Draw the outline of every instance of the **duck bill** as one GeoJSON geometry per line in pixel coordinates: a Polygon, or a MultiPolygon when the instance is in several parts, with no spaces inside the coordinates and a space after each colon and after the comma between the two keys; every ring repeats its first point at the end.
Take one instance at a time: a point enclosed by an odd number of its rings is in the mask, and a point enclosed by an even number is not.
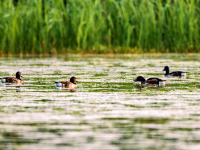
{"type": "Polygon", "coordinates": [[[165,69],[161,70],[164,71],[165,71],[165,69]]]}
{"type": "Polygon", "coordinates": [[[133,80],[133,81],[137,82],[137,79],[133,80]]]}

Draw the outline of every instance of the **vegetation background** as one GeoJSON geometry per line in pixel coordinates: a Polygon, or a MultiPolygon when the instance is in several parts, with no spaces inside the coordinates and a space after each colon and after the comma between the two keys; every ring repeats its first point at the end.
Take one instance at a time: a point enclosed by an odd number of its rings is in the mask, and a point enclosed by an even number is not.
{"type": "Polygon", "coordinates": [[[200,0],[0,0],[0,54],[55,54],[78,53],[143,53],[148,52],[152,53],[175,52],[184,53],[200,51],[200,0]]]}

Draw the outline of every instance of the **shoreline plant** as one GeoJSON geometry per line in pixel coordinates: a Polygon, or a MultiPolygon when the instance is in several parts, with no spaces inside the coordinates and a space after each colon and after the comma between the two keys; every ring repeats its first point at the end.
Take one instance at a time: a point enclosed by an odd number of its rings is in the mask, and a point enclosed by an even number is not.
{"type": "Polygon", "coordinates": [[[0,0],[0,54],[54,54],[77,53],[160,53],[173,52],[177,53],[200,52],[200,0],[114,0],[18,0],[17,3],[12,0],[0,0]]]}

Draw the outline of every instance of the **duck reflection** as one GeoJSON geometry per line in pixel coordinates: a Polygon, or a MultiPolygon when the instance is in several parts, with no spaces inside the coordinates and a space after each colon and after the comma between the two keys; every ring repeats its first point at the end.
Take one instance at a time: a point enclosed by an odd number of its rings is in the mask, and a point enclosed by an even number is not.
{"type": "Polygon", "coordinates": [[[134,84],[134,87],[139,90],[141,91],[142,89],[146,87],[156,89],[161,88],[166,86],[154,84],[145,84],[147,85],[141,84],[134,84]]]}
{"type": "Polygon", "coordinates": [[[21,85],[20,87],[21,83],[20,85],[16,84],[7,83],[4,83],[0,84],[0,86],[1,90],[10,89],[11,87],[11,89],[15,88],[16,92],[21,92],[21,85]]]}
{"type": "Polygon", "coordinates": [[[20,86],[16,86],[16,92],[21,92],[21,87],[20,86]]]}
{"type": "Polygon", "coordinates": [[[74,92],[78,92],[77,89],[73,88],[66,88],[60,87],[56,87],[56,90],[61,91],[67,91],[74,92]]]}

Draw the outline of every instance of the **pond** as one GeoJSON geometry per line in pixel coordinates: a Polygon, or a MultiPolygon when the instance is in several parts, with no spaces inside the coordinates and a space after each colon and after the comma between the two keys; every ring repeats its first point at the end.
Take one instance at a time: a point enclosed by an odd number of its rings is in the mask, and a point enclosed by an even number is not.
{"type": "Polygon", "coordinates": [[[36,148],[52,150],[57,149],[63,150],[68,149],[155,149],[200,149],[200,79],[200,54],[161,54],[153,55],[146,54],[144,55],[72,55],[49,57],[30,57],[20,58],[16,57],[6,58],[0,57],[0,77],[7,76],[14,76],[17,71],[22,71],[24,84],[20,86],[0,84],[0,149],[33,150],[36,148]],[[140,83],[132,81],[140,74],[146,78],[157,77],[166,80],[166,87],[147,87],[141,88],[140,83]],[[55,86],[55,81],[68,81],[71,76],[75,76],[79,81],[77,91],[73,92],[65,90],[58,90],[55,86]],[[162,71],[167,64],[170,68],[170,72],[179,70],[188,72],[186,79],[176,77],[168,78],[164,77],[164,72],[162,71]]]}

